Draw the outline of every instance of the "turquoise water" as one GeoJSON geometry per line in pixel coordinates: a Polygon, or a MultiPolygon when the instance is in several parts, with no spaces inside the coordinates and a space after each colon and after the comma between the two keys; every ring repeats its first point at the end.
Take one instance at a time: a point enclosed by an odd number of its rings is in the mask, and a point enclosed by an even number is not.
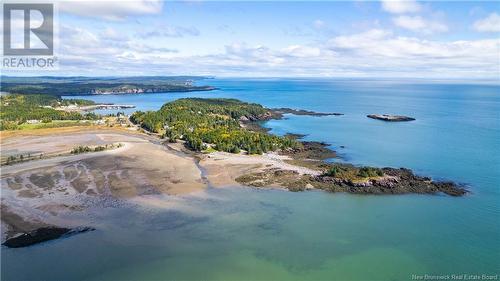
{"type": "Polygon", "coordinates": [[[136,95],[82,96],[96,101],[138,105],[136,110],[156,110],[166,101],[184,97],[231,97],[263,104],[268,107],[290,107],[326,112],[342,112],[344,116],[313,117],[288,115],[286,120],[273,120],[266,124],[276,135],[290,132],[308,134],[306,139],[328,142],[341,154],[341,161],[381,166],[401,166],[414,169],[417,173],[441,179],[451,179],[468,185],[472,193],[462,199],[439,195],[365,196],[326,193],[317,191],[297,193],[274,190],[261,190],[236,188],[212,189],[191,196],[156,198],[165,205],[161,208],[149,208],[134,205],[91,212],[98,230],[22,249],[2,249],[2,280],[303,280],[411,280],[412,275],[479,274],[500,274],[500,87],[485,84],[408,81],[261,79],[216,79],[202,82],[221,88],[213,92],[136,95]],[[418,120],[406,123],[387,123],[366,118],[369,113],[384,113],[410,115],[418,120]]]}

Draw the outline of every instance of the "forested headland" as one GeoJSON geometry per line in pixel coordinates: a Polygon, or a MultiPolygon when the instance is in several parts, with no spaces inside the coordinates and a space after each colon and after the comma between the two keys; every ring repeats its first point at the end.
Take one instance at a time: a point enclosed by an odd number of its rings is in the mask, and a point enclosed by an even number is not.
{"type": "Polygon", "coordinates": [[[158,111],[136,112],[131,116],[131,121],[152,132],[161,134],[165,138],[172,142],[179,139],[186,142],[186,146],[195,151],[201,151],[209,148],[224,152],[238,153],[243,150],[250,154],[260,154],[274,150],[300,147],[301,143],[291,138],[272,135],[262,132],[252,131],[242,127],[241,123],[250,120],[269,120],[273,113],[259,104],[247,103],[234,99],[214,99],[186,98],[167,103],[158,111]]]}
{"type": "Polygon", "coordinates": [[[40,94],[58,96],[110,94],[128,94],[149,93],[174,92],[208,91],[217,89],[215,87],[204,85],[194,85],[197,80],[203,79],[203,77],[191,77],[187,76],[171,77],[76,77],[10,77],[2,76],[1,83],[2,91],[14,94],[40,94]]]}

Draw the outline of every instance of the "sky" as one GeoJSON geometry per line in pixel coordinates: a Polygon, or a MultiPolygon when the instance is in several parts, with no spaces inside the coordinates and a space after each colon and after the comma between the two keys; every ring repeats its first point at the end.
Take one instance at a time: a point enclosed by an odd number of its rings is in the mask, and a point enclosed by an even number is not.
{"type": "Polygon", "coordinates": [[[493,1],[365,1],[324,1],[320,2],[278,1],[273,2],[265,1],[232,2],[228,1],[176,1],[139,0],[135,1],[57,1],[56,42],[56,54],[59,64],[58,70],[31,72],[1,71],[6,75],[71,75],[94,76],[161,75],[205,75],[221,77],[395,77],[473,79],[500,79],[500,3],[493,1]]]}

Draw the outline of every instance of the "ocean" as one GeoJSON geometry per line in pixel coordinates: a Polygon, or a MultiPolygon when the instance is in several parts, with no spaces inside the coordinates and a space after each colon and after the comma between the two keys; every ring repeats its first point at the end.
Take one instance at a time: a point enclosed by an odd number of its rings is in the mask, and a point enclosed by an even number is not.
{"type": "Polygon", "coordinates": [[[442,195],[352,195],[310,191],[296,193],[271,189],[235,188],[213,189],[187,196],[158,196],[159,208],[130,205],[91,214],[98,230],[21,249],[2,248],[2,280],[363,280],[414,280],[420,276],[499,275],[500,268],[500,85],[474,82],[364,79],[203,79],[196,83],[216,86],[220,90],[205,92],[86,96],[75,97],[100,102],[137,105],[134,110],[157,110],[166,102],[184,97],[224,97],[259,103],[267,107],[285,107],[323,112],[338,112],[346,115],[321,117],[286,115],[285,120],[274,120],[264,123],[275,134],[295,133],[306,134],[305,140],[326,141],[339,155],[338,161],[362,165],[401,167],[411,168],[418,174],[442,180],[452,180],[466,185],[472,193],[459,198],[442,195]],[[390,123],[366,118],[372,112],[413,116],[417,121],[390,123]]]}

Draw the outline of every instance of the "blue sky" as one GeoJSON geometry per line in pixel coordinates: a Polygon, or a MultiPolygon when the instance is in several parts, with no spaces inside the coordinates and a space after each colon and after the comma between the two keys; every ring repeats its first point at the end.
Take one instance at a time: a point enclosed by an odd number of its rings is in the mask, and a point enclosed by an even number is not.
{"type": "Polygon", "coordinates": [[[52,75],[200,75],[258,77],[281,76],[340,77],[498,78],[500,74],[500,10],[498,2],[462,1],[458,2],[444,1],[421,2],[413,1],[348,1],[296,2],[287,1],[271,2],[255,1],[247,2],[185,1],[175,2],[139,1],[58,1],[59,16],[58,55],[60,66],[58,71],[32,74],[52,75]]]}

